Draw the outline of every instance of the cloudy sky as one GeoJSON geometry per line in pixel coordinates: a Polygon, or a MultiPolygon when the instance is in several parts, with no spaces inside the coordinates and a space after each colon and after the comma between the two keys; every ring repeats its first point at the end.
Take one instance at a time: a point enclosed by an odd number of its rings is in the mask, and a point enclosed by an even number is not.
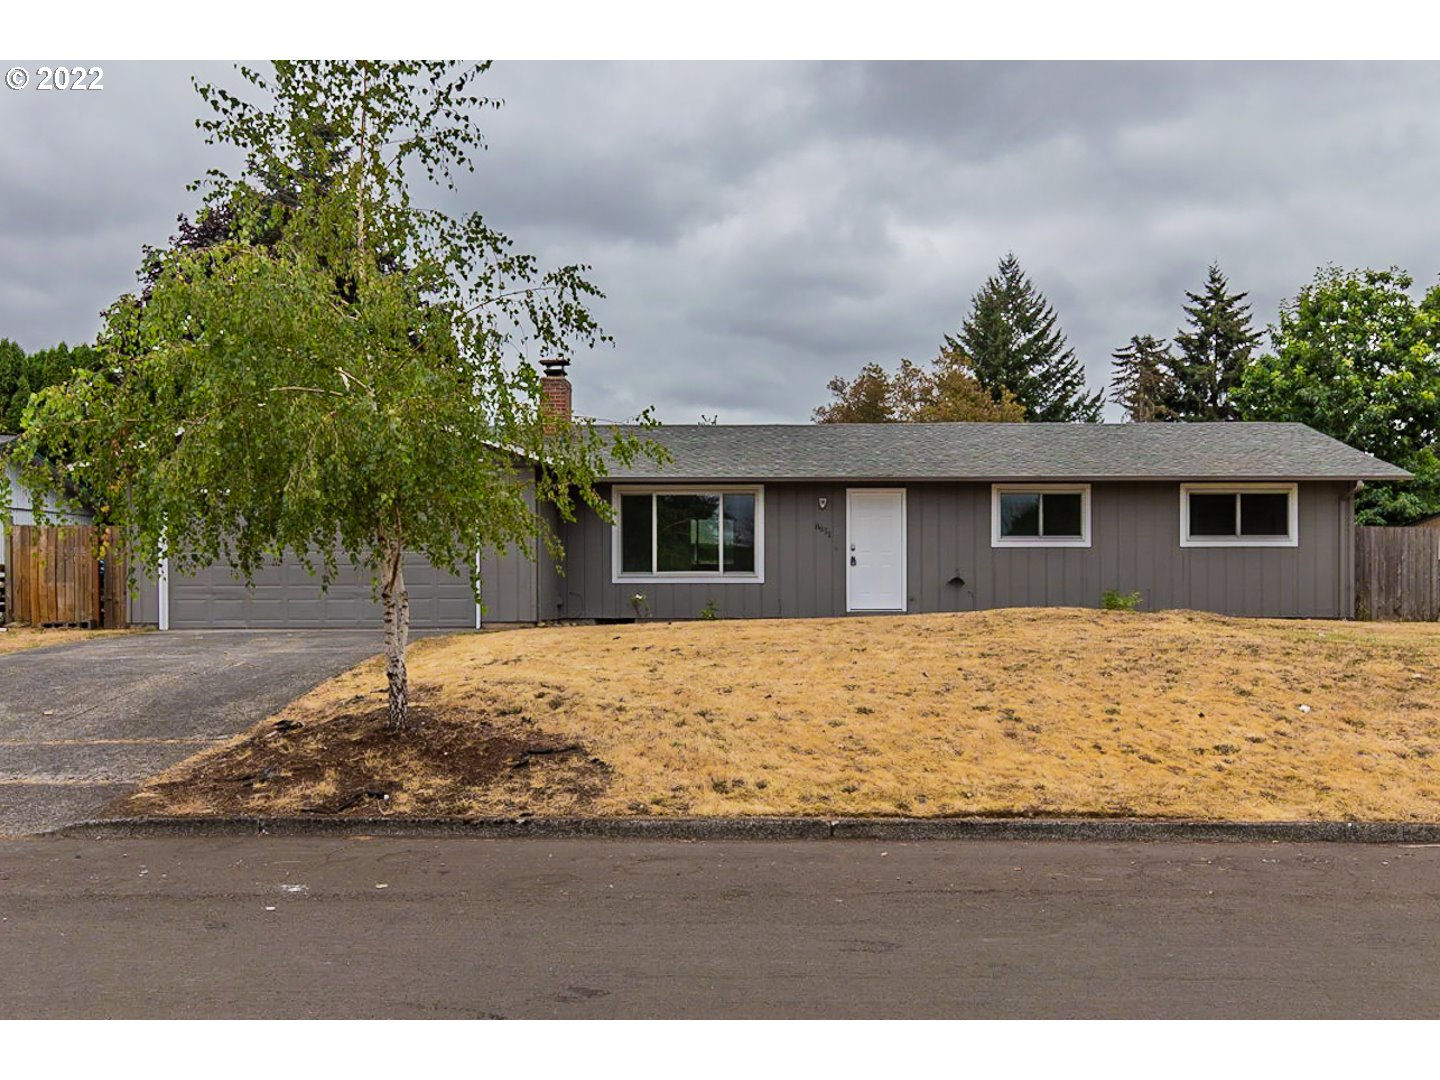
{"type": "MultiPolygon", "coordinates": [[[[588,262],[608,298],[597,309],[617,344],[583,355],[573,369],[577,410],[617,420],[653,404],[662,420],[678,423],[717,413],[722,422],[807,421],[829,378],[871,361],[928,360],[960,325],[974,291],[1009,249],[1051,301],[1094,386],[1107,382],[1110,351],[1134,333],[1174,334],[1185,288],[1197,288],[1213,259],[1251,296],[1259,325],[1322,264],[1404,266],[1425,286],[1440,273],[1440,64],[692,64],[586,64],[496,63],[483,88],[506,106],[478,118],[490,146],[452,204],[478,210],[546,263],[588,262]]],[[[161,244],[196,200],[185,185],[217,160],[192,125],[203,107],[189,86],[191,72],[236,82],[225,64],[106,64],[103,92],[0,91],[0,333],[30,348],[94,337],[100,309],[131,286],[141,244],[161,244]]]]}

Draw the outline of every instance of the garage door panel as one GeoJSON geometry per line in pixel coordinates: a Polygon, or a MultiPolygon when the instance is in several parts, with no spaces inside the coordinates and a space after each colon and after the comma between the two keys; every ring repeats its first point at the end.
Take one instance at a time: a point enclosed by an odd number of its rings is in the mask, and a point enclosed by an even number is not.
{"type": "MultiPolygon", "coordinates": [[[[380,628],[382,607],[372,598],[369,572],[344,565],[326,592],[321,594],[318,576],[312,576],[298,559],[288,556],[281,564],[267,564],[256,571],[253,588],[236,579],[227,566],[212,567],[193,575],[170,576],[170,626],[174,628],[380,628]]],[[[437,568],[417,554],[406,558],[406,585],[411,597],[411,623],[416,628],[472,628],[475,623],[475,607],[469,579],[437,568]]]]}

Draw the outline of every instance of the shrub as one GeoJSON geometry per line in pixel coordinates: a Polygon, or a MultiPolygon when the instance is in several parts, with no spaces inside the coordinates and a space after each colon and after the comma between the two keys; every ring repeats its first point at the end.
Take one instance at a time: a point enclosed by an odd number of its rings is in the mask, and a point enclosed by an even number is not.
{"type": "Polygon", "coordinates": [[[1141,593],[1137,591],[1128,593],[1122,593],[1117,590],[1111,589],[1104,593],[1102,601],[1103,609],[1112,610],[1135,611],[1142,602],[1141,593]]]}
{"type": "Polygon", "coordinates": [[[718,609],[712,597],[707,603],[699,612],[699,618],[703,620],[717,620],[719,617],[718,609]]]}

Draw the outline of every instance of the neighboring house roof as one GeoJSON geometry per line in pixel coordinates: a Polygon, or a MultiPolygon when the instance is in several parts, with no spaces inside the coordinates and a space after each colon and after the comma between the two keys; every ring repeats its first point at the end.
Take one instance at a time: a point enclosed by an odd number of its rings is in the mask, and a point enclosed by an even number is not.
{"type": "Polygon", "coordinates": [[[933,423],[766,425],[685,425],[623,429],[664,445],[675,459],[662,467],[643,457],[628,466],[611,461],[609,477],[616,480],[995,480],[1404,480],[1411,474],[1298,423],[1227,423],[933,423]]]}

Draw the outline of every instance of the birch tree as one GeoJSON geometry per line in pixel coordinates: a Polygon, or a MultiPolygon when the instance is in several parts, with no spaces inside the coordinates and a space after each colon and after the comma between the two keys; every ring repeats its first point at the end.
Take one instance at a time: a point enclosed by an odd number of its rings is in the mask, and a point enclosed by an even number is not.
{"type": "Polygon", "coordinates": [[[147,254],[140,291],[113,304],[98,343],[103,364],[33,399],[16,457],[35,486],[55,488],[70,480],[101,494],[100,521],[119,526],[136,558],[156,571],[163,549],[175,574],[224,562],[245,580],[283,551],[295,551],[325,585],[345,562],[368,570],[383,606],[389,717],[397,731],[408,727],[406,552],[476,580],[476,551],[556,540],[525,496],[533,475],[537,506],[551,504],[568,520],[581,504],[610,515],[594,488],[608,461],[660,453],[649,441],[544,413],[533,359],[563,357],[607,339],[586,305],[602,295],[579,264],[545,270],[476,212],[456,216],[431,206],[484,149],[477,118],[499,104],[476,91],[487,64],[276,61],[268,72],[239,66],[242,90],[196,84],[209,113],[197,123],[209,141],[245,163],[234,175],[215,167],[197,185],[205,194],[195,241],[147,254]]]}

